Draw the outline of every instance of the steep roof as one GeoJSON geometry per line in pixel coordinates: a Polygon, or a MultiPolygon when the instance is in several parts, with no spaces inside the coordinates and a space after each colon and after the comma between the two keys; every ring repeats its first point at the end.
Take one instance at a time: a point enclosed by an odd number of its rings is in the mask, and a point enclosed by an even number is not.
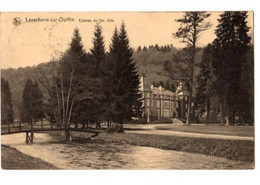
{"type": "Polygon", "coordinates": [[[153,87],[153,90],[152,90],[154,94],[160,94],[165,95],[172,96],[176,95],[174,93],[168,90],[162,89],[160,91],[159,87],[153,87]]]}
{"type": "Polygon", "coordinates": [[[162,95],[174,97],[175,95],[175,93],[160,87],[152,87],[152,89],[150,88],[145,88],[144,91],[148,92],[152,92],[154,94],[162,95]]]}

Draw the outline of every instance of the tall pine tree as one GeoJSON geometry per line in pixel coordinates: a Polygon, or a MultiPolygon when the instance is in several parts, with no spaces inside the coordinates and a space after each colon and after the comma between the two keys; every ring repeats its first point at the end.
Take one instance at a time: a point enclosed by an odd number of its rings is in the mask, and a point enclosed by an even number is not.
{"type": "Polygon", "coordinates": [[[213,65],[217,79],[216,86],[215,86],[219,93],[223,102],[223,106],[225,111],[226,119],[226,124],[234,124],[235,120],[235,116],[242,116],[239,110],[241,110],[242,106],[241,101],[243,98],[241,95],[243,94],[241,90],[241,77],[242,67],[245,62],[246,58],[246,54],[249,48],[250,38],[248,35],[249,28],[246,21],[247,16],[247,12],[224,12],[219,20],[219,24],[215,32],[217,37],[215,41],[213,65]]]}
{"type": "Polygon", "coordinates": [[[95,27],[94,35],[93,40],[93,48],[90,50],[94,60],[96,68],[95,70],[96,76],[100,76],[101,75],[101,71],[100,67],[104,62],[105,58],[105,54],[104,37],[102,35],[102,28],[98,23],[95,27]]]}
{"type": "Polygon", "coordinates": [[[103,73],[102,77],[103,85],[103,89],[104,99],[103,104],[104,110],[101,116],[102,116],[103,119],[108,121],[108,123],[116,120],[115,106],[115,102],[117,98],[116,95],[116,88],[118,81],[118,77],[117,73],[118,69],[118,65],[119,55],[118,57],[119,49],[119,37],[117,28],[115,28],[111,43],[109,48],[109,52],[108,57],[104,64],[103,65],[102,69],[103,69],[102,73],[103,73]]]}
{"type": "Polygon", "coordinates": [[[91,59],[93,63],[94,69],[95,67],[94,72],[92,78],[92,80],[94,84],[91,89],[94,93],[93,92],[92,100],[88,100],[88,104],[89,103],[93,104],[90,106],[93,106],[88,108],[92,110],[92,117],[95,117],[96,127],[100,127],[100,121],[104,118],[100,115],[104,112],[105,106],[103,106],[104,98],[102,83],[103,75],[103,71],[106,70],[104,67],[106,56],[105,49],[104,38],[102,35],[102,27],[98,23],[95,27],[94,35],[93,40],[93,46],[91,50],[91,59]]]}
{"type": "Polygon", "coordinates": [[[105,77],[104,81],[106,85],[104,89],[105,89],[105,94],[107,98],[107,105],[111,107],[108,109],[107,116],[111,118],[114,121],[122,124],[125,121],[129,121],[133,117],[140,117],[142,112],[141,108],[142,104],[140,100],[142,97],[138,90],[139,86],[139,77],[136,70],[135,63],[132,62],[132,56],[133,52],[129,45],[129,40],[126,32],[124,23],[122,23],[119,34],[116,28],[115,30],[110,47],[109,58],[107,62],[107,68],[105,77]]]}
{"type": "Polygon", "coordinates": [[[1,78],[1,123],[4,124],[9,124],[13,122],[14,118],[13,108],[11,92],[10,91],[9,82],[7,81],[3,78],[1,78]]]}
{"type": "Polygon", "coordinates": [[[122,60],[122,80],[119,81],[121,82],[125,89],[124,99],[123,102],[125,105],[125,113],[126,111],[125,120],[129,120],[133,117],[140,117],[142,111],[141,107],[142,105],[141,100],[142,96],[140,92],[139,91],[139,84],[140,86],[139,76],[137,72],[136,66],[132,59],[133,52],[132,48],[130,48],[129,44],[129,40],[125,29],[125,25],[123,22],[120,29],[119,41],[120,43],[120,52],[122,60]]]}

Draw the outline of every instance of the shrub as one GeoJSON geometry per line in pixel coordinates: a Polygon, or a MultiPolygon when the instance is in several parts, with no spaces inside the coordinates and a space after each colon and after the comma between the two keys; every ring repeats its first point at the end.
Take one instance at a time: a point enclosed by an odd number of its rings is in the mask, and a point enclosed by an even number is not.
{"type": "Polygon", "coordinates": [[[108,128],[107,128],[106,132],[109,133],[123,133],[124,132],[123,125],[122,125],[118,123],[112,123],[110,127],[108,128]]]}
{"type": "Polygon", "coordinates": [[[141,118],[137,119],[134,119],[128,122],[128,123],[133,124],[147,124],[147,122],[145,118],[141,118]]]}
{"type": "Polygon", "coordinates": [[[168,124],[166,123],[172,124],[173,122],[171,118],[165,118],[161,120],[156,120],[152,122],[155,123],[165,123],[168,124]]]}

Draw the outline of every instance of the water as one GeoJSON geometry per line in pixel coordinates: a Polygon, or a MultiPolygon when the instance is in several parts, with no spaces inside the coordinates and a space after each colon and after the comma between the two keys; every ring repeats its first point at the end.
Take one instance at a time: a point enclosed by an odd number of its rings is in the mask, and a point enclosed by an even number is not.
{"type": "Polygon", "coordinates": [[[31,145],[24,144],[25,138],[25,134],[18,134],[2,136],[2,144],[8,145],[19,150],[20,151],[29,155],[40,158],[47,162],[48,162],[61,169],[244,169],[253,168],[253,163],[248,162],[236,161],[226,159],[212,156],[167,150],[158,149],[150,147],[144,147],[134,146],[126,144],[106,143],[95,140],[87,141],[75,141],[70,143],[66,143],[61,141],[55,141],[47,134],[41,134],[37,133],[35,136],[35,144],[31,145]]]}

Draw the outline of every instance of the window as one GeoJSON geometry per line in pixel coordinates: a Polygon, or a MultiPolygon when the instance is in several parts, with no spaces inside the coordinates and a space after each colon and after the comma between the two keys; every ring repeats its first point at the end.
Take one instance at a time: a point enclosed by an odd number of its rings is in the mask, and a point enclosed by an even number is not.
{"type": "Polygon", "coordinates": [[[164,101],[164,107],[167,108],[169,107],[169,105],[167,101],[164,101]]]}
{"type": "Polygon", "coordinates": [[[160,117],[160,111],[159,110],[155,111],[157,112],[157,119],[161,118],[160,117]]]}
{"type": "Polygon", "coordinates": [[[171,102],[171,108],[173,108],[173,102],[171,102]]]}
{"type": "Polygon", "coordinates": [[[146,116],[150,116],[149,113],[149,109],[148,110],[147,108],[145,112],[146,116]]]}
{"type": "Polygon", "coordinates": [[[157,102],[156,101],[157,104],[158,109],[160,106],[160,101],[158,99],[157,102]]]}

